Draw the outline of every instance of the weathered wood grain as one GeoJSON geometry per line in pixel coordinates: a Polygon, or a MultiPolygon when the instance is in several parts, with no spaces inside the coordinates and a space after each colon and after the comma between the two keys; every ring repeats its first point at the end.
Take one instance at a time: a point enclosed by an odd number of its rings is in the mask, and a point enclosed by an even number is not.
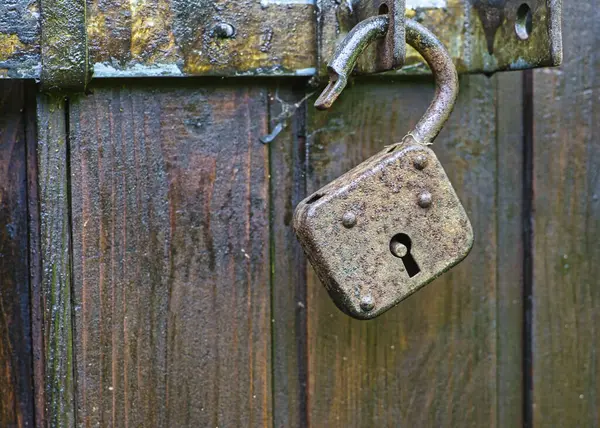
{"type": "MultiPolygon", "coordinates": [[[[513,135],[498,132],[498,123],[509,122],[510,109],[521,110],[520,98],[498,98],[497,91],[511,89],[521,91],[518,82],[500,82],[480,76],[462,78],[459,100],[451,119],[433,146],[471,218],[475,234],[475,247],[464,262],[378,319],[368,322],[351,319],[337,310],[312,271],[308,275],[309,416],[311,426],[346,427],[393,426],[517,426],[520,422],[520,335],[511,335],[520,329],[521,283],[517,274],[509,271],[518,255],[519,244],[511,242],[510,236],[518,237],[520,226],[519,200],[521,196],[520,171],[506,160],[511,153],[519,159],[518,150],[504,150],[507,145],[520,145],[518,121],[513,135]],[[499,177],[514,185],[498,191],[504,184],[499,177]],[[497,108],[498,99],[509,104],[497,108]],[[503,256],[516,248],[506,261],[503,256]],[[499,233],[508,233],[503,240],[499,239],[499,233]],[[519,407],[515,410],[506,408],[515,404],[519,407]],[[508,245],[499,251],[497,245],[508,245]],[[500,353],[499,346],[508,347],[500,353]]],[[[425,110],[434,90],[429,82],[388,83],[373,81],[357,83],[346,91],[330,112],[319,113],[309,109],[308,132],[308,193],[312,192],[386,145],[400,140],[425,110]]]]}
{"type": "Polygon", "coordinates": [[[598,52],[600,45],[600,3],[596,0],[585,2],[563,2],[564,65],[557,69],[539,70],[534,73],[534,105],[533,128],[534,147],[533,278],[532,288],[533,296],[533,421],[535,426],[578,427],[598,427],[600,423],[600,266],[600,134],[598,126],[600,122],[600,56],[598,52]]]}
{"type": "Polygon", "coordinates": [[[280,125],[285,127],[269,144],[270,171],[272,278],[272,310],[273,326],[272,330],[273,362],[273,389],[274,427],[307,427],[307,384],[306,277],[306,259],[292,229],[292,220],[294,208],[305,195],[305,129],[306,105],[303,101],[305,94],[301,81],[299,89],[291,88],[289,84],[282,83],[270,90],[270,129],[273,133],[280,125]]]}
{"type": "Polygon", "coordinates": [[[523,267],[524,259],[523,218],[523,173],[524,165],[523,144],[524,140],[523,103],[523,73],[519,72],[497,74],[496,124],[497,169],[496,173],[497,237],[496,260],[497,260],[496,313],[497,388],[498,416],[496,426],[501,427],[516,427],[522,425],[524,400],[523,387],[524,366],[523,361],[523,294],[524,286],[523,267]]]}
{"type": "Polygon", "coordinates": [[[0,82],[0,427],[33,427],[34,419],[32,367],[31,327],[28,252],[27,155],[26,150],[25,84],[21,82],[0,82]]]}
{"type": "Polygon", "coordinates": [[[49,426],[71,427],[75,425],[75,399],[74,392],[75,382],[73,346],[73,318],[70,250],[71,242],[68,175],[69,171],[66,114],[67,114],[65,97],[39,95],[37,102],[38,143],[37,148],[40,218],[41,283],[44,342],[43,340],[44,368],[43,378],[47,419],[49,426]]]}
{"type": "Polygon", "coordinates": [[[267,90],[245,83],[233,86],[177,81],[149,87],[146,81],[117,87],[97,86],[92,95],[75,98],[70,106],[73,240],[73,267],[77,369],[78,424],[84,426],[271,426],[271,329],[269,263],[268,152],[258,139],[267,132],[267,90]]]}
{"type": "Polygon", "coordinates": [[[37,118],[37,101],[38,89],[33,82],[28,82],[26,89],[25,107],[24,111],[26,123],[25,129],[27,165],[28,219],[28,252],[29,262],[31,327],[33,392],[34,398],[34,419],[36,428],[44,428],[48,426],[46,415],[45,372],[44,319],[44,297],[42,289],[42,278],[41,233],[40,202],[38,182],[39,176],[37,150],[38,145],[37,118]]]}

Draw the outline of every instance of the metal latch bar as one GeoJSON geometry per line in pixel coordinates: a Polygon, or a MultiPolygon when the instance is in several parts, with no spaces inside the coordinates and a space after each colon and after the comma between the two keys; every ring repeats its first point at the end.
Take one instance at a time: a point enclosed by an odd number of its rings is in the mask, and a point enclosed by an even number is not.
{"type": "MultiPolygon", "coordinates": [[[[195,2],[184,0],[156,0],[152,2],[117,0],[106,2],[95,0],[41,0],[41,12],[35,0],[8,0],[0,3],[0,78],[29,78],[41,80],[46,87],[81,89],[92,71],[95,78],[166,76],[326,76],[326,64],[336,46],[359,20],[377,13],[382,0],[215,0],[211,2],[195,2]]],[[[559,65],[562,53],[560,20],[562,0],[406,0],[405,16],[415,20],[434,32],[447,48],[460,73],[482,73],[559,65]]],[[[404,66],[393,74],[420,74],[429,72],[421,57],[413,49],[407,48],[404,66]]],[[[364,74],[394,67],[372,67],[374,51],[366,51],[359,61],[356,71],[364,74]]]]}

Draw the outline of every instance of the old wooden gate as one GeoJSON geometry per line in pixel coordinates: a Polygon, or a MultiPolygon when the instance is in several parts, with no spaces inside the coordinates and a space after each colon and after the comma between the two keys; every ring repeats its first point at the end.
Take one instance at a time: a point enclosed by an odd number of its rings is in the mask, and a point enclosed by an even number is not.
{"type": "MultiPolygon", "coordinates": [[[[44,96],[30,80],[0,80],[0,426],[290,427],[453,426],[597,427],[600,423],[600,194],[599,93],[600,5],[595,1],[565,1],[563,13],[564,64],[561,68],[461,77],[460,101],[434,146],[473,222],[476,244],[466,261],[380,318],[366,322],[353,320],[335,308],[306,261],[289,225],[297,201],[400,137],[423,113],[434,91],[430,78],[362,78],[355,81],[329,113],[314,111],[305,77],[94,79],[85,94],[44,96]],[[275,137],[266,145],[259,140],[270,134],[275,137]]],[[[111,30],[128,44],[127,30],[115,24],[111,30]]],[[[0,36],[0,52],[16,40],[0,36]]],[[[106,22],[118,22],[124,12],[116,9],[106,22]]],[[[103,8],[101,2],[91,2],[87,8],[103,8]]],[[[156,49],[168,49],[169,39],[156,49]]]]}

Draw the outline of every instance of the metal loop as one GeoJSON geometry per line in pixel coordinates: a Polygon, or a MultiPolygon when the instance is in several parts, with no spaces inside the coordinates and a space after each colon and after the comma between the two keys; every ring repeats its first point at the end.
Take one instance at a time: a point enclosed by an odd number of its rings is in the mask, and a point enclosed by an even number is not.
{"type": "MultiPolygon", "coordinates": [[[[458,77],[456,69],[449,54],[444,46],[435,35],[419,23],[409,19],[406,23],[406,41],[421,54],[429,66],[431,70],[436,83],[436,90],[433,100],[423,116],[408,135],[421,144],[430,144],[438,134],[452,112],[458,93],[458,77]]],[[[388,28],[389,18],[383,14],[360,22],[346,37],[336,49],[333,57],[328,66],[330,77],[330,83],[314,104],[318,109],[326,109],[330,107],[340,94],[345,86],[349,75],[353,69],[359,55],[369,43],[385,34],[388,28]]]]}

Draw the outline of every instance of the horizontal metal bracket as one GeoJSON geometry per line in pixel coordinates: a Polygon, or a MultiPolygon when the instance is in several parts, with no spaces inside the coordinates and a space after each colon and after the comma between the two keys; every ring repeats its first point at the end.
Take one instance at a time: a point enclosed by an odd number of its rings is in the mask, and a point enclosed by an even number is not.
{"type": "MultiPolygon", "coordinates": [[[[413,19],[430,29],[445,45],[450,53],[459,73],[490,73],[507,70],[518,70],[559,65],[562,61],[561,0],[406,0],[406,17],[413,19]]],[[[356,24],[366,17],[361,16],[361,3],[369,3],[373,0],[364,0],[341,2],[337,0],[321,0],[319,38],[319,75],[325,75],[326,65],[336,46],[356,24]]],[[[403,67],[392,74],[413,74],[430,73],[419,53],[408,47],[403,67]]],[[[359,74],[369,74],[373,72],[374,56],[367,51],[359,60],[355,71],[359,74]]]]}
{"type": "MultiPolygon", "coordinates": [[[[356,23],[368,15],[379,13],[382,0],[118,0],[41,0],[41,11],[36,0],[8,0],[0,2],[0,78],[29,78],[41,80],[47,87],[81,89],[88,79],[88,70],[97,78],[163,76],[310,76],[326,74],[326,64],[336,45],[356,23]]],[[[554,66],[561,63],[561,0],[406,0],[405,16],[414,19],[433,31],[447,47],[460,73],[472,73],[554,66]]],[[[392,73],[410,74],[429,73],[422,59],[413,49],[408,47],[403,68],[392,73]]],[[[369,73],[391,68],[378,61],[376,49],[362,57],[357,67],[358,73],[369,73]]]]}

